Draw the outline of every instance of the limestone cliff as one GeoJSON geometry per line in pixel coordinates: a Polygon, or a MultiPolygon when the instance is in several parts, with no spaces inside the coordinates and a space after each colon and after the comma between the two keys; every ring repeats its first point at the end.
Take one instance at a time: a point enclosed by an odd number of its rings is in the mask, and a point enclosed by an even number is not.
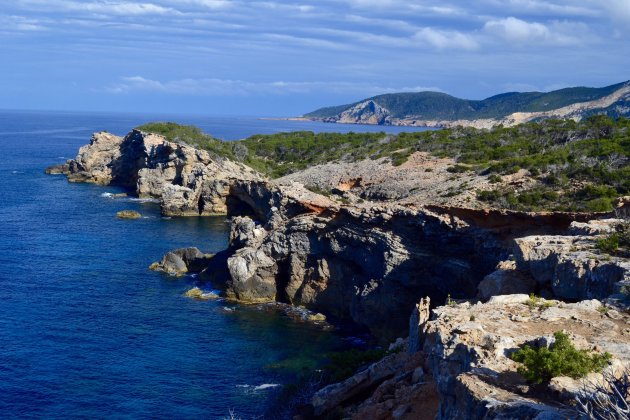
{"type": "Polygon", "coordinates": [[[184,144],[170,142],[161,136],[134,130],[123,138],[106,132],[95,133],[88,145],[81,147],[76,158],[64,164],[46,169],[48,173],[66,173],[70,182],[89,182],[104,185],[118,185],[131,189],[140,197],[160,198],[162,214],[170,216],[227,214],[227,198],[230,184],[236,179],[261,179],[260,175],[247,166],[222,158],[184,144]]]}
{"type": "MultiPolygon", "coordinates": [[[[407,314],[421,296],[429,295],[436,303],[444,302],[449,294],[455,298],[471,298],[478,294],[479,283],[493,281],[494,294],[515,288],[519,292],[545,293],[573,299],[592,297],[603,298],[613,293],[627,274],[624,263],[620,262],[617,275],[598,285],[579,288],[560,285],[581,282],[575,273],[565,270],[556,285],[533,278],[525,263],[494,273],[496,265],[521,249],[518,245],[533,234],[567,233],[572,221],[590,217],[576,214],[526,214],[515,212],[494,212],[467,210],[459,213],[436,207],[432,210],[387,204],[366,203],[353,206],[343,205],[307,190],[299,183],[281,184],[242,181],[231,185],[229,214],[233,216],[229,249],[224,252],[220,263],[226,265],[226,269],[214,263],[205,271],[205,277],[223,285],[229,297],[244,302],[282,301],[350,320],[365,326],[381,339],[390,339],[400,335],[407,327],[407,314]],[[574,289],[573,296],[564,296],[561,290],[574,289]]],[[[592,264],[578,272],[587,277],[616,262],[592,264]]],[[[594,250],[593,239],[576,236],[575,241],[587,241],[594,250]]],[[[553,243],[556,237],[546,239],[553,243]]]]}

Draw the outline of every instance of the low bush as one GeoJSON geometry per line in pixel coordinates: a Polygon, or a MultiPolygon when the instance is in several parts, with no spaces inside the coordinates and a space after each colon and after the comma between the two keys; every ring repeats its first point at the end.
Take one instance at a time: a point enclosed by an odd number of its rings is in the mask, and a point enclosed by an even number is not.
{"type": "Polygon", "coordinates": [[[598,240],[596,244],[596,247],[607,254],[625,256],[630,254],[630,222],[625,222],[617,225],[614,232],[598,240]]]}
{"type": "Polygon", "coordinates": [[[553,378],[559,376],[567,376],[577,379],[582,378],[592,372],[599,372],[608,364],[612,356],[608,353],[600,354],[591,354],[585,350],[576,350],[568,335],[562,332],[554,332],[555,342],[549,347],[533,348],[526,344],[511,356],[512,360],[524,364],[518,368],[518,372],[531,382],[539,384],[548,382],[553,378]]]}

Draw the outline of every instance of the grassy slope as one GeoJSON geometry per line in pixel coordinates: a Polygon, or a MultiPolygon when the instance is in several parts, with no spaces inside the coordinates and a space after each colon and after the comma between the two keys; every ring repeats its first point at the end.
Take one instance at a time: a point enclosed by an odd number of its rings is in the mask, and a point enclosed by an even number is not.
{"type": "MultiPolygon", "coordinates": [[[[435,120],[446,120],[492,118],[500,118],[516,112],[532,112],[553,110],[570,104],[594,100],[607,96],[623,86],[625,82],[601,88],[578,87],[562,89],[546,93],[534,92],[518,93],[514,92],[497,95],[480,101],[460,99],[443,93],[433,92],[400,93],[380,95],[365,100],[372,100],[390,111],[393,117],[397,118],[416,117],[420,119],[435,120]]],[[[359,101],[353,104],[322,108],[304,115],[313,118],[326,118],[333,117],[347,109],[363,101],[359,101]]]]}
{"type": "Polygon", "coordinates": [[[350,133],[346,134],[299,132],[252,136],[246,139],[232,142],[223,142],[201,132],[198,128],[170,123],[152,123],[141,126],[142,130],[162,134],[171,140],[180,141],[206,149],[217,155],[241,161],[272,177],[277,177],[318,164],[334,161],[351,161],[389,157],[394,164],[402,164],[414,151],[426,151],[438,156],[455,158],[458,163],[453,172],[470,170],[493,179],[526,168],[536,180],[536,185],[528,190],[516,192],[504,186],[488,192],[479,192],[479,198],[497,207],[524,210],[606,211],[612,209],[612,200],[617,196],[630,194],[630,120],[623,118],[615,120],[602,116],[594,116],[579,123],[569,120],[552,120],[509,127],[498,127],[491,130],[481,130],[470,128],[456,128],[433,131],[387,135],[383,133],[350,133]]]}

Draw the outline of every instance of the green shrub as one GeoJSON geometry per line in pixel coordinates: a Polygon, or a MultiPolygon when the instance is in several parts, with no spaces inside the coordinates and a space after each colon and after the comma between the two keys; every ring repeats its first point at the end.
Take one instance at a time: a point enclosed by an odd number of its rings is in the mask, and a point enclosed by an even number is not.
{"type": "Polygon", "coordinates": [[[586,202],[585,205],[586,210],[593,212],[606,212],[613,211],[614,207],[611,199],[606,197],[602,197],[600,198],[594,199],[586,202]]]}
{"type": "Polygon", "coordinates": [[[617,225],[614,232],[598,240],[596,244],[597,248],[606,253],[613,255],[619,255],[624,256],[630,253],[630,222],[625,222],[617,225]]]}
{"type": "Polygon", "coordinates": [[[511,356],[512,360],[524,364],[518,368],[518,372],[531,382],[539,384],[548,382],[553,378],[559,376],[567,376],[577,379],[582,378],[592,372],[599,372],[608,365],[612,357],[609,353],[599,354],[592,354],[585,350],[576,350],[568,335],[562,332],[554,332],[555,342],[549,347],[533,348],[526,344],[511,356]]]}
{"type": "Polygon", "coordinates": [[[502,181],[502,177],[496,174],[492,174],[488,179],[489,182],[492,183],[498,183],[502,181]]]}
{"type": "Polygon", "coordinates": [[[502,197],[502,193],[500,191],[496,190],[489,190],[485,191],[477,191],[476,195],[479,200],[488,202],[495,201],[502,197]]]}
{"type": "Polygon", "coordinates": [[[328,197],[330,197],[331,193],[330,191],[315,185],[305,185],[305,188],[314,193],[328,197]]]}
{"type": "Polygon", "coordinates": [[[602,251],[609,254],[615,254],[619,247],[620,243],[619,239],[620,239],[618,234],[614,233],[604,238],[597,240],[596,247],[602,251]]]}

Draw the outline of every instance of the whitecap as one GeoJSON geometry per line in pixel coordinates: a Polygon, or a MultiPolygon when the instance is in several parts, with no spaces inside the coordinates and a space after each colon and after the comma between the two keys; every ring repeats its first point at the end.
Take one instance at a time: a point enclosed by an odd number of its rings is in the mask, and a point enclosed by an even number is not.
{"type": "Polygon", "coordinates": [[[256,386],[246,384],[242,385],[236,385],[237,388],[243,388],[247,390],[251,390],[252,392],[261,391],[282,386],[279,384],[267,383],[256,386]]]}
{"type": "Polygon", "coordinates": [[[24,174],[24,172],[22,171],[13,170],[12,173],[13,174],[24,174]]]}
{"type": "Polygon", "coordinates": [[[105,193],[100,194],[101,197],[108,198],[113,198],[114,194],[109,192],[105,192],[105,193]]]}
{"type": "Polygon", "coordinates": [[[263,384],[253,388],[254,391],[259,391],[268,389],[273,388],[279,387],[281,385],[279,384],[263,384]]]}

